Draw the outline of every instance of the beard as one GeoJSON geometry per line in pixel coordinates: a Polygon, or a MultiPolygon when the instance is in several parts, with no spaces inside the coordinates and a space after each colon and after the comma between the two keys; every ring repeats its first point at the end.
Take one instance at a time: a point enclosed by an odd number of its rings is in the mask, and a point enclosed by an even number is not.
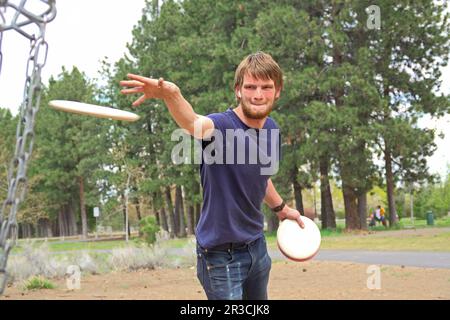
{"type": "Polygon", "coordinates": [[[245,116],[251,119],[260,120],[266,118],[271,112],[273,108],[274,104],[274,102],[271,103],[264,106],[256,106],[252,105],[243,99],[241,99],[240,103],[242,107],[242,110],[245,116]]]}

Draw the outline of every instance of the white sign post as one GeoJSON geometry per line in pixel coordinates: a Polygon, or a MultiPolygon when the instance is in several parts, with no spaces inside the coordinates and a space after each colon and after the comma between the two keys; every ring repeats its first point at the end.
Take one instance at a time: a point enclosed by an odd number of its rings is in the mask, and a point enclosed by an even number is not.
{"type": "Polygon", "coordinates": [[[96,220],[96,230],[95,237],[97,240],[98,236],[98,227],[97,220],[100,215],[100,209],[97,207],[95,207],[93,211],[93,214],[96,220]]]}

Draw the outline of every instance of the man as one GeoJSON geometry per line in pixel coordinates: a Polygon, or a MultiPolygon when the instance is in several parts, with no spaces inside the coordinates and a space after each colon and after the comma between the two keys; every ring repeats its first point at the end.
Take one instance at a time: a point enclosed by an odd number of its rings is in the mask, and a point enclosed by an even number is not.
{"type": "Polygon", "coordinates": [[[133,106],[139,105],[147,99],[154,98],[163,100],[176,123],[196,138],[203,140],[203,162],[200,169],[204,201],[200,218],[196,231],[197,245],[197,275],[209,299],[267,299],[267,288],[271,266],[263,231],[263,214],[260,207],[263,200],[277,215],[280,220],[287,219],[296,220],[303,229],[304,225],[298,211],[287,206],[277,192],[270,178],[271,171],[264,171],[267,167],[267,158],[274,157],[273,150],[279,150],[279,128],[269,116],[275,102],[279,98],[283,84],[281,69],[271,56],[261,51],[246,57],[237,68],[235,76],[235,94],[238,106],[221,113],[216,113],[206,116],[196,114],[190,104],[184,98],[176,85],[161,78],[157,80],[130,74],[127,81],[121,81],[121,85],[132,88],[121,90],[125,94],[142,93],[141,97],[134,101],[133,106]],[[211,157],[218,161],[206,161],[211,157]],[[236,138],[238,146],[233,145],[236,138]],[[238,162],[245,158],[244,163],[238,162]]]}

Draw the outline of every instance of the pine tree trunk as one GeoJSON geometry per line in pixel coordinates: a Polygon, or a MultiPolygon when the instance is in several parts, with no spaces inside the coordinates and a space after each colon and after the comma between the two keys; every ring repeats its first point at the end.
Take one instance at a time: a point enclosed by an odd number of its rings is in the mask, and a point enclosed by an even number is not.
{"type": "Polygon", "coordinates": [[[187,217],[187,229],[188,235],[194,235],[194,231],[195,215],[195,209],[193,205],[192,204],[188,206],[187,217]]]}
{"type": "Polygon", "coordinates": [[[50,221],[47,219],[43,218],[38,220],[38,237],[51,237],[52,235],[51,227],[50,226],[50,221]]]}
{"type": "Polygon", "coordinates": [[[394,193],[394,180],[392,168],[392,161],[390,152],[388,149],[388,145],[386,142],[385,159],[386,176],[387,196],[388,203],[389,219],[389,226],[391,227],[398,223],[397,218],[395,202],[394,193]]]}
{"type": "Polygon", "coordinates": [[[122,194],[123,203],[122,207],[123,219],[123,228],[124,232],[126,232],[126,236],[127,234],[129,238],[131,234],[130,231],[130,225],[131,224],[127,223],[127,210],[125,196],[126,195],[122,194]]]}
{"type": "Polygon", "coordinates": [[[22,238],[26,239],[31,238],[31,229],[30,224],[26,223],[21,223],[20,226],[19,234],[21,233],[22,238]]]}
{"type": "Polygon", "coordinates": [[[67,229],[65,217],[64,212],[64,207],[59,210],[57,219],[58,221],[58,236],[63,237],[68,235],[68,231],[67,229]]]}
{"type": "MultiPolygon", "coordinates": [[[[298,183],[296,174],[293,174],[292,177],[292,185],[293,183],[295,201],[296,209],[303,215],[305,214],[304,210],[302,194],[302,188],[300,184],[298,183]]],[[[296,172],[296,170],[293,171],[296,172]]]]}
{"type": "Polygon", "coordinates": [[[52,220],[51,223],[51,228],[52,232],[51,233],[53,237],[55,236],[59,236],[58,219],[58,217],[55,218],[57,219],[52,220]]]}
{"type": "Polygon", "coordinates": [[[163,206],[160,210],[160,215],[161,225],[162,229],[168,232],[169,232],[168,224],[167,220],[167,216],[166,211],[164,207],[163,206]]]}
{"type": "Polygon", "coordinates": [[[142,220],[141,209],[140,203],[138,198],[136,197],[134,201],[134,204],[137,216],[139,223],[142,220]]]}
{"type": "Polygon", "coordinates": [[[68,222],[68,225],[69,229],[68,234],[69,236],[78,235],[79,231],[79,230],[76,219],[76,213],[75,215],[76,210],[76,206],[75,201],[71,201],[69,205],[67,205],[67,211],[65,211],[64,215],[68,222]]]}
{"type": "Polygon", "coordinates": [[[362,194],[358,195],[358,212],[360,220],[360,229],[367,230],[368,226],[367,225],[367,192],[363,192],[362,194]]]}
{"type": "Polygon", "coordinates": [[[355,229],[359,229],[360,225],[357,204],[357,197],[352,187],[348,186],[343,180],[343,191],[345,211],[345,219],[346,229],[351,230],[355,229]]]}
{"type": "Polygon", "coordinates": [[[171,190],[169,185],[165,189],[165,195],[166,203],[168,211],[166,217],[167,215],[168,226],[169,230],[170,238],[174,238],[175,236],[176,229],[175,228],[175,223],[174,210],[171,197],[171,190]]]}
{"type": "Polygon", "coordinates": [[[79,183],[80,201],[81,221],[82,227],[82,238],[85,239],[87,238],[88,234],[87,221],[87,217],[85,203],[84,184],[84,179],[80,175],[79,179],[79,183]]]}
{"type": "Polygon", "coordinates": [[[157,225],[164,229],[165,230],[162,225],[161,215],[159,210],[157,207],[156,203],[157,195],[159,195],[155,192],[152,193],[152,198],[150,202],[152,206],[153,212],[156,218],[157,225]]]}
{"type": "Polygon", "coordinates": [[[182,237],[186,237],[186,226],[185,219],[184,204],[182,191],[182,187],[178,185],[176,187],[176,211],[178,212],[179,222],[179,231],[178,236],[184,238],[182,237]]]}
{"type": "MultiPolygon", "coordinates": [[[[140,225],[140,221],[142,220],[141,209],[139,198],[136,196],[134,199],[134,204],[138,220],[138,225],[140,225]]],[[[141,237],[142,235],[141,230],[139,227],[138,236],[141,237]]]]}
{"type": "Polygon", "coordinates": [[[329,163],[327,158],[322,158],[320,161],[320,178],[321,200],[321,210],[322,228],[325,229],[329,228],[332,229],[336,229],[336,218],[334,210],[328,172],[329,168],[328,163],[329,163]]]}
{"type": "MultiPolygon", "coordinates": [[[[198,202],[194,204],[195,210],[194,218],[194,222],[193,226],[194,228],[194,232],[195,234],[196,227],[199,221],[201,213],[201,204],[202,203],[198,202]]],[[[194,194],[200,198],[201,194],[201,187],[200,183],[194,182],[193,185],[193,190],[194,194]]]]}
{"type": "Polygon", "coordinates": [[[73,208],[69,205],[64,205],[60,210],[58,213],[58,231],[59,229],[58,235],[61,237],[65,237],[73,235],[72,230],[73,221],[71,221],[71,208],[73,208]]]}
{"type": "Polygon", "coordinates": [[[154,213],[156,220],[157,225],[161,227],[162,228],[161,220],[160,215],[160,211],[154,211],[154,213]]]}
{"type": "Polygon", "coordinates": [[[181,221],[180,213],[179,209],[180,209],[178,204],[177,201],[176,186],[175,188],[175,193],[173,202],[174,204],[173,212],[174,226],[174,233],[176,237],[179,237],[180,235],[181,230],[180,225],[180,219],[181,221]]]}
{"type": "Polygon", "coordinates": [[[200,219],[201,211],[201,204],[199,203],[198,202],[195,206],[195,219],[194,228],[194,232],[195,234],[196,227],[200,219]]]}

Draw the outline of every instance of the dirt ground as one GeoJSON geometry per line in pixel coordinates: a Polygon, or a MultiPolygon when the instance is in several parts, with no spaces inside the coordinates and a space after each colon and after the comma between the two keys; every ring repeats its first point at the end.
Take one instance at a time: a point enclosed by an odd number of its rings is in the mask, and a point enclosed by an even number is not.
{"type": "MultiPolygon", "coordinates": [[[[269,286],[269,298],[277,300],[334,299],[450,299],[450,269],[440,269],[388,266],[380,266],[380,289],[368,289],[367,282],[375,275],[368,270],[368,265],[355,263],[318,261],[312,261],[300,263],[286,261],[277,261],[273,262],[269,286]]],[[[157,300],[202,300],[206,298],[196,276],[196,271],[194,267],[189,268],[145,270],[133,272],[121,272],[98,275],[86,275],[81,278],[81,288],[77,290],[67,290],[66,279],[54,280],[57,288],[49,290],[23,291],[18,284],[7,288],[0,300],[23,299],[68,299],[72,300],[83,299],[121,299],[142,300],[146,299],[157,300]]],[[[369,281],[373,286],[374,282],[369,281]]]]}
{"type": "MultiPolygon", "coordinates": [[[[365,264],[346,262],[319,261],[315,260],[300,263],[296,262],[275,260],[272,265],[269,286],[269,299],[278,300],[366,299],[371,300],[397,299],[414,300],[421,299],[450,300],[450,269],[419,268],[415,267],[379,265],[379,289],[369,289],[368,285],[377,285],[373,281],[376,274],[372,270],[370,265],[365,264]]],[[[196,267],[192,266],[187,268],[169,269],[141,270],[133,272],[118,272],[96,275],[82,275],[81,280],[81,286],[79,290],[67,290],[66,279],[52,280],[57,288],[31,291],[26,291],[21,288],[21,284],[17,283],[7,288],[0,300],[41,299],[62,300],[66,299],[75,300],[129,299],[134,300],[202,300],[206,298],[196,276],[196,267]]],[[[377,232],[354,234],[355,237],[400,236],[404,237],[413,236],[432,235],[448,232],[450,228],[425,229],[377,232]]]]}

